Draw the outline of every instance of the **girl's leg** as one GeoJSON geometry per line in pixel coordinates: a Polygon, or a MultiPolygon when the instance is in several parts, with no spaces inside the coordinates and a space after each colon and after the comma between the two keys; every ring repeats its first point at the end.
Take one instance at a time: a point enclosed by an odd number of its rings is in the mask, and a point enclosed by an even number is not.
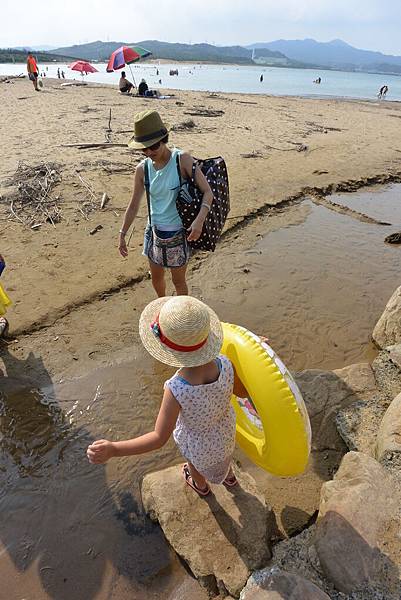
{"type": "Polygon", "coordinates": [[[161,266],[156,264],[149,260],[149,264],[150,268],[152,284],[158,296],[158,297],[162,297],[166,295],[166,288],[164,272],[164,268],[161,266]]]}
{"type": "Polygon", "coordinates": [[[172,280],[176,290],[177,295],[188,295],[188,288],[186,280],[186,276],[187,264],[182,267],[178,267],[170,269],[171,273],[172,280]]]}
{"type": "Polygon", "coordinates": [[[208,485],[206,480],[204,476],[198,472],[194,466],[188,461],[187,466],[188,464],[188,469],[192,478],[192,479],[196,486],[199,490],[204,491],[208,488],[208,485]]]}

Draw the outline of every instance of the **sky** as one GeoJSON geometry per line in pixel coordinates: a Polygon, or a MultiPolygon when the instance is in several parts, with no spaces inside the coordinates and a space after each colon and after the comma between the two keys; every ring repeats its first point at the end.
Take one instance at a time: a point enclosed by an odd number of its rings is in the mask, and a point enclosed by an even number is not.
{"type": "Polygon", "coordinates": [[[195,43],[206,42],[218,45],[243,45],[280,39],[297,39],[312,38],[323,42],[338,38],[358,48],[380,51],[384,53],[401,55],[401,0],[179,0],[31,0],[0,0],[0,47],[51,45],[58,47],[90,42],[95,40],[133,42],[149,39],[171,42],[195,43]]]}

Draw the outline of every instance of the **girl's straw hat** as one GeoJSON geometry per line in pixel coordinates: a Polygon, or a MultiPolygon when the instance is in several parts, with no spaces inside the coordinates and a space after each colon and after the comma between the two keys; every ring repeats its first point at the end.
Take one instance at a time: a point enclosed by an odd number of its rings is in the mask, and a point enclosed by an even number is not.
{"type": "Polygon", "coordinates": [[[205,364],[218,356],[223,342],[223,333],[220,321],[215,312],[202,302],[190,296],[161,297],[151,302],[142,312],[139,323],[139,331],[142,342],[149,353],[161,362],[175,367],[193,367],[205,364]]]}
{"type": "Polygon", "coordinates": [[[161,140],[169,133],[169,127],[165,124],[164,124],[158,112],[153,110],[147,110],[135,114],[134,119],[134,135],[128,143],[128,146],[133,149],[140,149],[147,148],[161,140]]]}

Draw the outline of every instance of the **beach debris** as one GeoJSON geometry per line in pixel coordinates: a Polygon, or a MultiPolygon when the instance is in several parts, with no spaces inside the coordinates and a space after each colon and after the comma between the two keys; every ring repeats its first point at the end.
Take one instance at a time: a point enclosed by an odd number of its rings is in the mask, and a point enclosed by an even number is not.
{"type": "Polygon", "coordinates": [[[121,147],[128,148],[127,143],[112,143],[106,142],[92,143],[88,143],[82,142],[84,143],[61,144],[60,147],[75,147],[79,149],[96,149],[116,147],[121,147]]]}
{"type": "Polygon", "coordinates": [[[100,204],[100,208],[103,209],[106,205],[109,200],[109,198],[106,192],[104,192],[102,196],[100,204]]]}
{"type": "Polygon", "coordinates": [[[182,122],[174,125],[171,128],[172,131],[186,131],[192,129],[196,127],[196,123],[191,119],[183,121],[182,122]]]}
{"type": "Polygon", "coordinates": [[[184,106],[184,102],[180,101],[176,101],[175,104],[178,106],[184,106]]]}
{"type": "Polygon", "coordinates": [[[243,158],[263,158],[263,154],[259,151],[255,151],[255,150],[250,153],[242,153],[240,156],[243,158]]]}
{"type": "Polygon", "coordinates": [[[98,195],[93,188],[89,182],[76,170],[76,174],[78,178],[86,192],[79,203],[78,208],[79,212],[83,215],[86,220],[89,220],[89,214],[94,211],[104,207],[107,201],[108,200],[104,201],[104,195],[108,198],[105,192],[102,195],[100,200],[98,195]],[[104,203],[102,207],[102,202],[104,203]]]}
{"type": "Polygon", "coordinates": [[[89,234],[92,235],[96,234],[97,232],[103,229],[103,226],[99,224],[99,225],[96,226],[96,227],[91,230],[90,230],[89,234]]]}
{"type": "Polygon", "coordinates": [[[23,73],[16,75],[12,75],[0,76],[0,83],[10,83],[10,80],[16,79],[20,79],[25,78],[25,75],[23,73]]]}
{"type": "Polygon", "coordinates": [[[48,222],[54,225],[61,220],[61,211],[59,205],[61,199],[59,195],[52,196],[52,190],[62,179],[59,165],[55,163],[49,163],[43,162],[31,167],[22,161],[18,163],[17,170],[7,183],[16,187],[16,191],[7,197],[2,199],[2,202],[9,202],[8,210],[10,218],[20,222],[24,225],[32,228],[37,228],[44,222],[48,222]]]}
{"type": "Polygon", "coordinates": [[[391,234],[386,237],[384,241],[387,243],[392,244],[401,244],[401,232],[396,232],[392,234],[391,234]]]}
{"type": "Polygon", "coordinates": [[[108,125],[106,129],[105,135],[107,144],[108,143],[111,143],[111,135],[112,131],[111,126],[112,110],[110,107],[109,112],[109,114],[108,125]]]}
{"type": "Polygon", "coordinates": [[[191,116],[208,117],[220,117],[224,115],[225,111],[217,109],[199,108],[194,108],[189,111],[184,111],[184,114],[191,116]]]}

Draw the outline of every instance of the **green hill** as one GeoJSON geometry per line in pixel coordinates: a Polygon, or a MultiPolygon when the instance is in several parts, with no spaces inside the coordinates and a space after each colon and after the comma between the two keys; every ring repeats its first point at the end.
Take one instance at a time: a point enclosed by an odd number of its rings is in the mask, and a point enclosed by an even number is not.
{"type": "MultiPolygon", "coordinates": [[[[197,61],[217,63],[254,64],[252,57],[252,51],[240,46],[233,46],[219,47],[208,44],[187,44],[162,42],[155,40],[145,40],[134,43],[120,42],[105,42],[97,41],[86,44],[60,48],[52,51],[57,54],[67,54],[74,57],[91,61],[107,61],[114,50],[123,45],[138,45],[143,47],[150,51],[153,59],[161,59],[175,61],[197,61]]],[[[278,59],[288,61],[284,55],[279,52],[264,50],[263,53],[264,57],[267,62],[269,57],[273,58],[272,64],[278,59]]]]}
{"type": "MultiPolygon", "coordinates": [[[[27,57],[28,52],[24,50],[17,50],[9,48],[7,49],[0,49],[0,63],[26,63],[27,57]]],[[[66,55],[50,53],[42,51],[36,52],[36,50],[33,54],[39,63],[48,62],[70,62],[75,58],[71,55],[66,55]]]]}

